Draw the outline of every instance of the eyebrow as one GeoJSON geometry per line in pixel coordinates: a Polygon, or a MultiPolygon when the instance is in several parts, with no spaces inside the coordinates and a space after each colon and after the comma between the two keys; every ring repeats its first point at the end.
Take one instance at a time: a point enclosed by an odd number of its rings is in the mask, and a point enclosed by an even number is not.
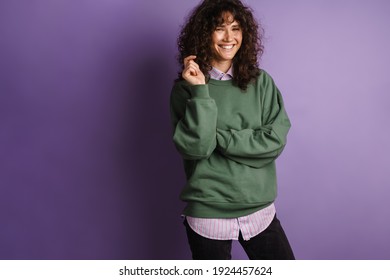
{"type": "Polygon", "coordinates": [[[217,26],[223,26],[221,27],[225,26],[230,25],[234,27],[240,26],[240,24],[236,21],[234,20],[232,23],[226,24],[226,22],[224,22],[220,25],[217,26]]]}

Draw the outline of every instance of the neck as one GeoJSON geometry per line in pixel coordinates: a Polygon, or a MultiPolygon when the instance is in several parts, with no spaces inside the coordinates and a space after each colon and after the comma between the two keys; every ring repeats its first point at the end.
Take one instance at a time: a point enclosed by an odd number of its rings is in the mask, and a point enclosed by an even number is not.
{"type": "Polygon", "coordinates": [[[226,73],[230,68],[232,64],[232,61],[225,61],[217,62],[219,61],[215,61],[212,63],[212,67],[213,67],[224,73],[226,73]]]}

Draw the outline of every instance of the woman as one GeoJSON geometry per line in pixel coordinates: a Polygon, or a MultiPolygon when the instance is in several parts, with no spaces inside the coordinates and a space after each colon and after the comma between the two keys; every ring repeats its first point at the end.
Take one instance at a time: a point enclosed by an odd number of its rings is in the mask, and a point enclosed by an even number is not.
{"type": "Polygon", "coordinates": [[[183,158],[187,182],[181,194],[181,199],[188,203],[184,212],[187,235],[193,259],[231,259],[231,248],[232,240],[238,240],[250,259],[294,259],[294,255],[276,214],[274,203],[276,196],[276,179],[275,160],[280,154],[285,146],[290,124],[280,93],[271,77],[258,67],[258,57],[263,51],[258,25],[250,9],[237,0],[205,0],[194,9],[183,28],[178,39],[179,61],[183,69],[172,90],[171,97],[171,115],[174,128],[173,140],[177,149],[183,158]]]}

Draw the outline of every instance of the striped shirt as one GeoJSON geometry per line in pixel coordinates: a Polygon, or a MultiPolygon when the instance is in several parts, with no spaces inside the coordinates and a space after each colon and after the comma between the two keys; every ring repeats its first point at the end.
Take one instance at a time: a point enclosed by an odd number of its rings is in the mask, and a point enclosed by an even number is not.
{"type": "MultiPolygon", "coordinates": [[[[192,230],[193,230],[200,235],[207,238],[217,240],[238,240],[239,234],[241,232],[243,239],[248,240],[265,230],[271,223],[276,213],[275,205],[272,202],[272,204],[256,212],[246,216],[235,218],[226,219],[224,218],[208,218],[186,217],[188,223],[192,230]]],[[[214,67],[209,73],[211,79],[220,80],[230,80],[233,76],[233,68],[231,67],[225,74],[214,67]]]]}

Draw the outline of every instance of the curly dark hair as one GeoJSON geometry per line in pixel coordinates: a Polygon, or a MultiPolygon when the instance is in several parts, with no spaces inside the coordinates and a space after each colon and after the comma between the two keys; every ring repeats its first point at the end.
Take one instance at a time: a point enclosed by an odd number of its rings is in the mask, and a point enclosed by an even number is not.
{"type": "MultiPolygon", "coordinates": [[[[244,6],[242,2],[238,0],[204,0],[198,6],[193,9],[183,27],[178,38],[178,46],[179,54],[177,58],[183,70],[183,62],[184,58],[190,55],[197,55],[196,62],[207,79],[209,79],[209,72],[212,68],[211,64],[213,57],[213,53],[211,48],[212,42],[212,34],[218,26],[224,23],[224,13],[230,12],[235,20],[240,24],[243,36],[241,47],[236,54],[233,60],[234,67],[233,83],[245,91],[250,82],[257,78],[260,72],[258,64],[258,59],[263,54],[264,48],[262,41],[262,35],[263,31],[254,17],[252,11],[249,7],[244,6]]],[[[178,79],[182,79],[180,71],[178,79]]]]}

